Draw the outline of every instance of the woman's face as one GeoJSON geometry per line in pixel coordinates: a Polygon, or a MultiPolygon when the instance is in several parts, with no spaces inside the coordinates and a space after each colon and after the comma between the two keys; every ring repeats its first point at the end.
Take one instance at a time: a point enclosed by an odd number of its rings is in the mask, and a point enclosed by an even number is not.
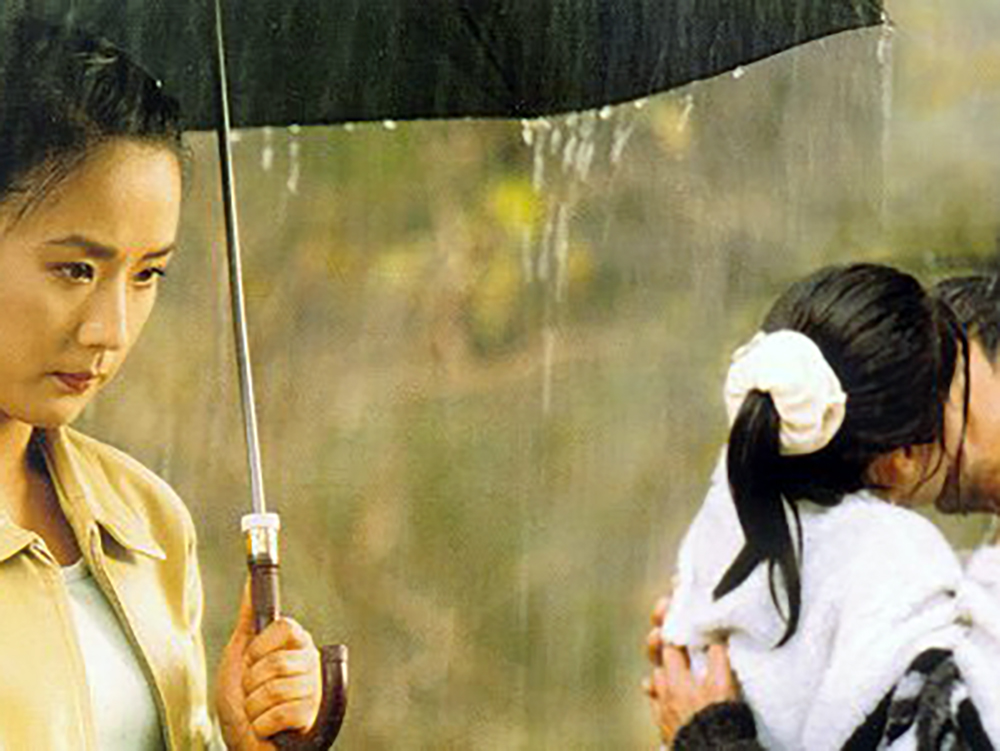
{"type": "Polygon", "coordinates": [[[23,217],[15,220],[15,207],[0,205],[0,424],[12,420],[36,426],[52,426],[70,422],[120,367],[153,309],[159,280],[174,249],[181,201],[181,171],[177,157],[165,148],[120,139],[99,147],[23,217]]]}

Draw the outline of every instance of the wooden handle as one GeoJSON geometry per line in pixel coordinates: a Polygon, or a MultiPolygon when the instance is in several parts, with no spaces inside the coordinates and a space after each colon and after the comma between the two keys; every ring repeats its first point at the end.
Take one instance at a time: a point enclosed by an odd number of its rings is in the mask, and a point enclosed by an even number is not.
{"type": "Polygon", "coordinates": [[[347,646],[340,644],[335,645],[326,645],[321,648],[321,662],[323,681],[321,705],[313,728],[307,733],[283,732],[271,738],[280,751],[324,751],[331,748],[338,735],[345,716],[347,704],[347,646]]]}
{"type": "MultiPolygon", "coordinates": [[[[269,738],[282,751],[325,751],[332,746],[340,730],[346,712],[347,700],[347,646],[338,644],[321,646],[320,652],[322,679],[322,689],[321,702],[316,721],[309,732],[285,731],[269,738]]],[[[280,593],[278,564],[268,561],[250,561],[251,595],[254,617],[255,629],[258,633],[280,616],[280,593]]]]}

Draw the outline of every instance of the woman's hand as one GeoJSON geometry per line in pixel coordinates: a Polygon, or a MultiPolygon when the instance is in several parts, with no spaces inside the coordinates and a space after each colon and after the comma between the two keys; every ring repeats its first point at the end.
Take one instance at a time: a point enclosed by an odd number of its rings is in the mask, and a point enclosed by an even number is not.
{"type": "Polygon", "coordinates": [[[677,732],[701,710],[715,703],[739,699],[739,690],[728,660],[726,645],[714,644],[707,650],[707,670],[702,678],[696,678],[692,672],[687,649],[663,642],[661,631],[669,606],[669,598],[663,598],[656,603],[652,617],[654,627],[647,636],[647,655],[653,664],[652,676],[643,681],[643,689],[649,699],[654,722],[659,729],[664,745],[670,746],[677,732]]]}
{"type": "Polygon", "coordinates": [[[244,593],[236,626],[222,656],[217,675],[216,708],[227,748],[236,751],[273,751],[276,747],[266,739],[281,731],[308,731],[316,720],[321,700],[322,684],[319,652],[308,632],[292,619],[282,617],[269,625],[259,634],[254,633],[252,609],[248,586],[244,593]]]}

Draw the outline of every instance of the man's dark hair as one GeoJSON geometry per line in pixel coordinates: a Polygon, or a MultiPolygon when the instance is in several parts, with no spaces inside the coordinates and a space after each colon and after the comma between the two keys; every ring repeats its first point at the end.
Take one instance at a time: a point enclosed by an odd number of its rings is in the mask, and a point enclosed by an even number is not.
{"type": "Polygon", "coordinates": [[[994,275],[971,275],[950,278],[938,283],[933,290],[933,294],[944,302],[952,309],[967,333],[969,339],[978,342],[992,364],[996,364],[998,353],[1000,349],[1000,281],[994,275]]]}

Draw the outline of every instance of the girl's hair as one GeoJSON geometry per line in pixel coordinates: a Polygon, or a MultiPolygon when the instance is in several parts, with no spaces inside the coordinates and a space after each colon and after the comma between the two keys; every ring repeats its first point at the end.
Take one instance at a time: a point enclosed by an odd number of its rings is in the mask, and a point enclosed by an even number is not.
{"type": "Polygon", "coordinates": [[[817,344],[847,393],[846,412],[842,426],[829,444],[812,455],[782,456],[779,445],[779,416],[769,394],[751,390],[731,427],[727,458],[730,487],[746,543],[717,586],[713,595],[720,598],[741,584],[761,564],[767,564],[771,595],[777,605],[776,570],[786,597],[786,630],[779,647],[795,633],[801,611],[801,583],[798,559],[786,511],[787,503],[797,524],[796,500],[807,499],[827,507],[837,504],[845,494],[874,486],[867,471],[875,458],[900,447],[938,442],[943,448],[944,412],[959,354],[968,350],[963,331],[948,306],[927,294],[915,278],[889,267],[865,263],[824,269],[792,285],[775,303],[761,327],[766,332],[789,329],[805,334],[817,344]]]}
{"type": "Polygon", "coordinates": [[[183,160],[182,131],[178,102],[164,92],[159,82],[109,42],[69,27],[57,26],[25,17],[10,21],[0,33],[0,204],[18,199],[18,215],[23,215],[74,169],[94,149],[112,139],[123,138],[164,146],[183,160]]]}

